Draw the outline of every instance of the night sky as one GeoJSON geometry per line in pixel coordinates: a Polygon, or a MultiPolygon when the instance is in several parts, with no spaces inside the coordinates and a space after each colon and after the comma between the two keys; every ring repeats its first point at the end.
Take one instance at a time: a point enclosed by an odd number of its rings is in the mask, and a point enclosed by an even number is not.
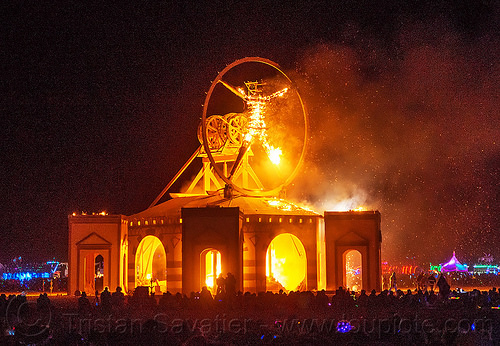
{"type": "Polygon", "coordinates": [[[459,260],[470,262],[489,253],[500,263],[500,212],[499,208],[500,138],[499,90],[500,84],[500,7],[497,1],[434,1],[423,2],[405,1],[323,1],[289,5],[279,1],[219,1],[192,3],[151,1],[130,5],[53,4],[39,3],[17,7],[3,3],[0,7],[0,115],[0,178],[0,261],[4,263],[19,255],[27,261],[55,259],[67,260],[67,215],[73,212],[107,212],[129,215],[146,209],[198,145],[196,134],[205,94],[214,78],[227,64],[247,56],[261,56],[277,62],[295,79],[310,113],[310,145],[304,172],[298,176],[288,194],[292,200],[313,205],[320,211],[362,205],[382,211],[383,258],[395,263],[413,260],[418,263],[445,262],[456,249],[459,260]]]}

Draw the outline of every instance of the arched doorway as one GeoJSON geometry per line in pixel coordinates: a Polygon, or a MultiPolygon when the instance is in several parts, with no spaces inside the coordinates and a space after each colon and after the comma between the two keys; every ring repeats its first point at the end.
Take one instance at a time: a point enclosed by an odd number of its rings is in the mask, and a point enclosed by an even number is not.
{"type": "Polygon", "coordinates": [[[166,292],[167,288],[166,275],[166,253],[163,245],[157,237],[149,235],[142,239],[138,247],[135,258],[136,275],[135,286],[148,286],[155,287],[155,291],[160,292],[166,292]]]}
{"type": "Polygon", "coordinates": [[[301,241],[295,236],[289,233],[285,233],[277,236],[272,240],[268,247],[266,254],[266,290],[273,291],[279,291],[281,288],[287,291],[306,290],[307,261],[305,249],[301,241]]]}
{"type": "Polygon", "coordinates": [[[344,279],[344,287],[351,289],[349,290],[359,291],[363,288],[362,275],[362,255],[359,251],[355,250],[349,250],[344,252],[343,257],[344,279]]]}
{"type": "Polygon", "coordinates": [[[218,250],[214,249],[207,249],[201,252],[200,259],[201,261],[200,265],[201,271],[201,287],[206,286],[210,290],[212,294],[216,294],[217,288],[216,279],[222,272],[222,261],[221,254],[218,250]]]}
{"type": "MultiPolygon", "coordinates": [[[[104,260],[103,256],[100,254],[95,257],[94,264],[94,284],[95,290],[101,292],[104,288],[104,260]]],[[[93,291],[92,294],[94,293],[93,291]]]]}

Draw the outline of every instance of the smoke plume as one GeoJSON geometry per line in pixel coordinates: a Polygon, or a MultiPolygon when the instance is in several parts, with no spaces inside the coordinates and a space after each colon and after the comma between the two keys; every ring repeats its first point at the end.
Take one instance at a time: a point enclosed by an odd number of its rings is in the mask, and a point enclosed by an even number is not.
{"type": "MultiPolygon", "coordinates": [[[[317,210],[347,210],[362,206],[380,210],[382,214],[383,257],[390,260],[408,258],[428,262],[444,262],[455,249],[458,257],[473,261],[485,252],[494,254],[499,258],[498,210],[500,153],[499,146],[500,131],[498,107],[500,82],[498,61],[500,41],[486,34],[478,40],[467,40],[444,25],[435,23],[431,25],[409,25],[398,32],[392,44],[382,44],[368,38],[357,37],[352,45],[321,44],[304,50],[298,68],[298,84],[309,108],[310,126],[310,144],[303,172],[296,180],[289,194],[291,198],[313,204],[317,210]]],[[[351,28],[348,35],[356,35],[356,30],[351,28]]]]}

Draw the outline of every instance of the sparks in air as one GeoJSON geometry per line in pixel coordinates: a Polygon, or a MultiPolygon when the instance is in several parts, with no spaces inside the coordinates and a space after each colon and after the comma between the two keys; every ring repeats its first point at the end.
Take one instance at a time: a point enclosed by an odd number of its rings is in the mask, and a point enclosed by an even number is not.
{"type": "Polygon", "coordinates": [[[246,103],[249,114],[248,125],[247,124],[248,131],[243,139],[250,144],[253,139],[259,140],[264,148],[270,160],[273,164],[278,165],[281,161],[282,150],[278,147],[275,147],[269,143],[267,131],[267,127],[264,116],[266,107],[266,103],[272,99],[279,97],[283,97],[289,88],[285,88],[267,96],[262,96],[259,92],[258,88],[259,84],[256,82],[247,82],[246,85],[248,90],[247,94],[241,87],[237,90],[243,97],[246,103]]]}

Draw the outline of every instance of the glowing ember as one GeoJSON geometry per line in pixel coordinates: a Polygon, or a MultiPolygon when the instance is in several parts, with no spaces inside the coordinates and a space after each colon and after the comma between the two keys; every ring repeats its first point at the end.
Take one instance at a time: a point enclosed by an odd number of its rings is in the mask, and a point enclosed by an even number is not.
{"type": "Polygon", "coordinates": [[[267,200],[267,203],[271,206],[276,208],[277,209],[285,211],[294,211],[300,209],[300,208],[289,202],[282,199],[278,199],[274,198],[274,199],[267,200]]]}
{"type": "Polygon", "coordinates": [[[362,211],[366,211],[369,209],[365,208],[367,207],[361,206],[359,207],[358,207],[352,210],[353,211],[359,211],[357,212],[362,211]]]}
{"type": "MultiPolygon", "coordinates": [[[[98,213],[93,212],[91,215],[97,215],[106,216],[109,214],[105,211],[102,211],[98,213]]],[[[83,216],[87,215],[87,213],[82,211],[79,215],[77,212],[73,212],[72,215],[73,216],[81,215],[83,216]]]]}

